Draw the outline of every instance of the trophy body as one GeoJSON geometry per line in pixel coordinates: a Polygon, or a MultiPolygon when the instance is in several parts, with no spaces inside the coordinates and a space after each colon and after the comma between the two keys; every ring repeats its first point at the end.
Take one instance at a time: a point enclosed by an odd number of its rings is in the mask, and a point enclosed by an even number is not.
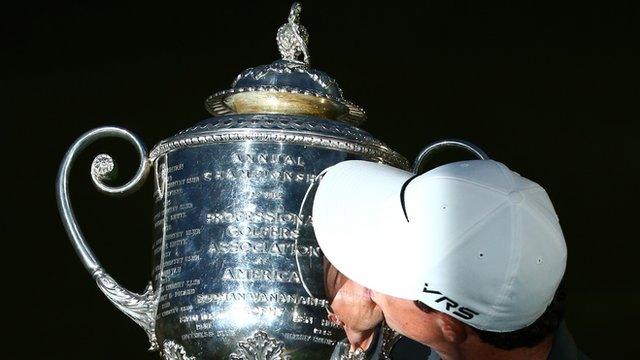
{"type": "Polygon", "coordinates": [[[327,320],[325,309],[322,254],[313,236],[310,213],[300,208],[309,188],[323,169],[346,159],[373,159],[364,149],[376,153],[371,137],[351,126],[315,117],[255,114],[226,116],[208,120],[195,127],[197,135],[187,131],[159,145],[155,168],[159,169],[155,202],[156,210],[154,220],[154,288],[159,290],[155,333],[164,350],[170,345],[182,347],[187,355],[205,359],[248,358],[246,352],[260,347],[273,353],[273,359],[288,358],[327,359],[336,341],[344,337],[342,330],[327,320]],[[344,147],[358,147],[361,140],[363,153],[344,151],[344,147]],[[181,148],[191,139],[192,145],[181,148]],[[316,145],[326,140],[325,146],[316,145]]]}
{"type": "Polygon", "coordinates": [[[61,165],[57,185],[58,204],[64,225],[81,260],[109,300],[145,330],[153,350],[159,350],[165,359],[242,359],[263,360],[328,358],[336,341],[345,337],[342,330],[327,320],[322,255],[313,235],[312,222],[305,200],[319,173],[329,166],[348,159],[376,161],[407,169],[408,161],[357,126],[365,119],[363,110],[344,99],[340,89],[331,77],[308,66],[309,56],[306,46],[307,31],[298,22],[301,7],[294,3],[288,22],[278,30],[278,45],[283,58],[273,63],[249,69],[238,76],[230,89],[216,93],[207,100],[206,107],[214,116],[159,143],[148,154],[140,139],[126,130],[115,127],[98,128],[85,133],[70,148],[61,165]],[[94,183],[100,191],[113,195],[125,195],[137,189],[151,172],[154,181],[153,258],[152,280],[143,295],[127,291],[107,274],[87,244],[77,223],[69,200],[68,177],[77,153],[96,139],[115,136],[129,140],[140,154],[140,165],[134,177],[122,187],[110,187],[106,182],[114,172],[115,164],[109,155],[98,155],[93,162],[91,174],[94,183]]]}

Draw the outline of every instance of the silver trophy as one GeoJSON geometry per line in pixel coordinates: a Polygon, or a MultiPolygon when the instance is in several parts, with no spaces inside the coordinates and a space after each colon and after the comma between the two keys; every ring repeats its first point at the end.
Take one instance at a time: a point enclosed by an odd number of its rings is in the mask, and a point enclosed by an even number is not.
{"type": "Polygon", "coordinates": [[[344,332],[326,319],[321,252],[314,238],[309,211],[298,212],[305,194],[322,170],[340,161],[358,159],[381,162],[405,169],[410,168],[407,160],[358,127],[366,119],[362,109],[345,100],[336,82],[323,72],[310,68],[306,29],[299,22],[301,6],[294,3],[287,22],[277,31],[277,43],[283,59],[243,71],[233,83],[231,89],[216,93],[207,99],[206,108],[213,116],[159,143],[148,153],[141,141],[127,130],[116,127],[101,127],[85,133],[71,146],[60,167],[57,186],[58,205],[65,227],[82,262],[110,301],[146,331],[153,350],[158,350],[164,359],[327,359],[336,341],[344,338],[344,332]],[[69,173],[78,153],[93,141],[105,137],[119,137],[132,142],[140,155],[140,165],[134,177],[122,187],[112,187],[106,183],[115,172],[115,163],[109,155],[98,155],[92,163],[91,177],[99,191],[118,196],[136,191],[151,172],[155,188],[155,203],[152,280],[143,294],[127,291],[107,274],[86,242],[77,223],[70,203],[68,185],[69,173]]]}

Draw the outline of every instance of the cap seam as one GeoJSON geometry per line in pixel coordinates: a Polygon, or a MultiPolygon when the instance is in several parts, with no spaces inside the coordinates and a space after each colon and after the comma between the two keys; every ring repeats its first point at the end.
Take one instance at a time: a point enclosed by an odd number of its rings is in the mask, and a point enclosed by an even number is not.
{"type": "Polygon", "coordinates": [[[517,239],[517,241],[513,241],[506,273],[504,284],[500,294],[491,308],[491,315],[486,318],[495,318],[498,311],[498,307],[504,304],[513,290],[513,284],[515,281],[517,273],[520,267],[520,261],[522,253],[521,224],[521,217],[518,211],[519,207],[515,206],[511,210],[512,227],[511,232],[512,239],[517,239]]]}
{"type": "MultiPolygon", "coordinates": [[[[536,202],[531,200],[527,202],[530,204],[526,207],[526,211],[535,218],[542,222],[547,224],[551,226],[554,230],[562,234],[562,230],[558,220],[552,220],[545,214],[540,205],[536,202]]],[[[558,236],[553,236],[554,240],[556,244],[561,246],[563,244],[558,244],[558,236]]]]}
{"type": "MultiPolygon", "coordinates": [[[[548,211],[548,209],[541,204],[539,202],[529,198],[526,202],[528,204],[527,209],[531,209],[533,215],[538,218],[542,218],[541,220],[551,225],[556,229],[561,231],[561,228],[559,224],[559,220],[557,214],[553,211],[548,211]]],[[[543,193],[547,195],[543,188],[539,193],[543,193]]]]}
{"type": "Polygon", "coordinates": [[[446,257],[459,246],[460,246],[461,242],[460,241],[468,237],[471,232],[481,223],[486,219],[507,205],[506,201],[501,203],[485,215],[479,219],[466,230],[461,234],[454,239],[459,242],[454,246],[446,251],[441,258],[445,258],[446,257]]]}
{"type": "Polygon", "coordinates": [[[498,162],[494,162],[494,163],[505,177],[507,180],[511,185],[511,189],[515,189],[515,182],[513,174],[513,172],[507,168],[504,164],[498,162]]]}

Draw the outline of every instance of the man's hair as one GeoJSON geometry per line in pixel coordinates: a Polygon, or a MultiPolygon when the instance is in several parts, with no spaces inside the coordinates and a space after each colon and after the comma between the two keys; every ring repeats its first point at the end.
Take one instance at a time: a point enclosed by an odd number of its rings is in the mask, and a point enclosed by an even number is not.
{"type": "Polygon", "coordinates": [[[344,275],[328,261],[328,259],[324,258],[323,261],[324,278],[325,290],[325,294],[329,304],[331,304],[339,290],[344,283],[344,275]]]}
{"type": "MultiPolygon", "coordinates": [[[[523,347],[533,347],[537,345],[550,335],[555,333],[563,319],[564,313],[564,305],[566,294],[563,280],[560,284],[551,302],[548,306],[543,314],[533,323],[521,329],[509,332],[495,332],[477,329],[470,326],[482,341],[497,348],[505,350],[511,350],[523,347]]],[[[421,310],[427,313],[437,311],[417,300],[414,302],[421,310]]]]}

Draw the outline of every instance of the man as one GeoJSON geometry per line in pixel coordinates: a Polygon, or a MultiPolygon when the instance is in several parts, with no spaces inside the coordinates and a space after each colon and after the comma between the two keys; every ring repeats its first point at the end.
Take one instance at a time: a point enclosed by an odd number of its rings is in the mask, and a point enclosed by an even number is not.
{"type": "Polygon", "coordinates": [[[325,259],[324,266],[325,290],[329,302],[328,311],[328,318],[335,324],[342,327],[347,335],[347,339],[337,344],[331,359],[356,358],[371,358],[376,346],[378,335],[377,328],[383,319],[382,311],[371,299],[366,288],[352,281],[342,274],[325,259]]]}
{"type": "Polygon", "coordinates": [[[543,188],[511,171],[500,163],[488,159],[447,164],[419,176],[381,164],[362,161],[346,161],[329,168],[320,180],[313,204],[314,232],[325,255],[344,275],[373,290],[371,298],[381,307],[388,324],[396,331],[434,349],[431,359],[582,359],[564,326],[560,327],[562,295],[556,293],[566,267],[566,245],[553,207],[543,188]]]}
{"type": "Polygon", "coordinates": [[[324,264],[325,291],[329,302],[328,317],[334,323],[342,327],[345,331],[347,338],[337,344],[331,357],[332,360],[355,359],[381,360],[390,358],[394,360],[411,359],[426,359],[430,353],[430,349],[412,340],[400,337],[389,328],[381,324],[384,317],[379,306],[371,300],[370,293],[368,289],[346,277],[325,259],[324,264]]]}

